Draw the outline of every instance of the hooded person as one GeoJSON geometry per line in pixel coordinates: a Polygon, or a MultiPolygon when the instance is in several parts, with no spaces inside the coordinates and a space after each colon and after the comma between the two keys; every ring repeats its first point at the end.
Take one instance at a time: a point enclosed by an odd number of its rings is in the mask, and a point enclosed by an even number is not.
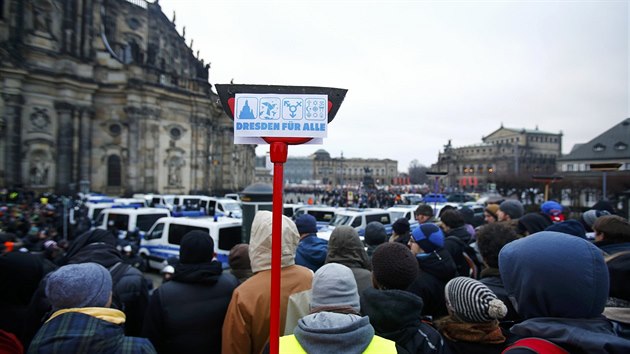
{"type": "Polygon", "coordinates": [[[206,231],[194,230],[185,234],[181,240],[179,261],[175,266],[175,270],[172,278],[153,292],[148,306],[143,329],[143,337],[149,338],[159,353],[220,353],[223,321],[234,290],[239,284],[238,280],[231,274],[223,272],[221,263],[213,259],[215,251],[215,246],[212,238],[206,231]]]}
{"type": "Polygon", "coordinates": [[[125,316],[121,311],[109,307],[112,300],[112,279],[108,270],[99,264],[89,262],[64,266],[49,275],[46,282],[45,291],[54,312],[37,333],[30,344],[28,353],[70,353],[79,351],[89,353],[156,353],[155,349],[146,338],[125,337],[123,327],[125,316]]]}
{"type": "Polygon", "coordinates": [[[443,342],[441,336],[432,326],[422,321],[423,301],[419,296],[405,290],[415,281],[419,273],[417,262],[412,252],[405,246],[399,243],[394,242],[383,245],[376,249],[372,258],[373,272],[373,288],[369,288],[364,291],[361,298],[361,306],[362,314],[368,316],[377,334],[383,337],[394,341],[399,353],[444,353],[443,342]]]}
{"type": "Polygon", "coordinates": [[[372,286],[371,276],[371,267],[369,258],[362,242],[361,241],[357,232],[352,226],[337,226],[332,232],[329,241],[328,255],[325,263],[338,263],[346,266],[352,270],[358,287],[360,296],[364,290],[372,286]]]}
{"type": "MultiPolygon", "coordinates": [[[[252,222],[249,253],[253,275],[234,290],[225,318],[222,331],[222,353],[226,354],[239,353],[260,353],[269,339],[270,332],[269,328],[271,295],[269,286],[271,279],[272,212],[264,210],[257,212],[252,222]]],[[[280,320],[280,333],[286,333],[285,329],[287,306],[290,296],[306,293],[310,290],[313,276],[313,272],[305,267],[295,264],[295,255],[299,240],[299,234],[295,223],[289,218],[283,215],[281,229],[282,244],[281,261],[280,320]]]]}
{"type": "Polygon", "coordinates": [[[630,222],[626,219],[617,215],[607,215],[599,217],[594,223],[593,227],[595,238],[594,244],[602,250],[605,254],[610,255],[621,252],[630,251],[630,222]]]}
{"type": "Polygon", "coordinates": [[[501,353],[506,345],[506,336],[499,325],[499,320],[506,316],[508,310],[505,304],[486,286],[477,280],[466,277],[456,277],[448,282],[445,287],[445,297],[449,315],[435,322],[451,353],[472,354],[477,353],[484,354],[501,353]]]}
{"type": "Polygon", "coordinates": [[[510,332],[517,336],[527,338],[535,337],[547,340],[572,353],[630,353],[630,341],[619,337],[614,332],[611,323],[601,315],[604,309],[609,293],[609,277],[608,270],[601,251],[589,241],[577,237],[555,232],[544,231],[509,243],[504,246],[499,255],[499,268],[504,285],[517,310],[524,320],[510,328],[510,332]]]}
{"type": "Polygon", "coordinates": [[[584,228],[580,222],[576,220],[566,220],[564,221],[556,222],[546,228],[545,231],[550,231],[559,232],[567,234],[576,236],[582,238],[586,238],[586,232],[584,228]]]}
{"type": "MultiPolygon", "coordinates": [[[[89,262],[97,263],[108,269],[111,275],[113,284],[113,297],[112,308],[120,309],[125,313],[126,319],[124,329],[127,336],[141,336],[142,327],[149,296],[149,287],[148,282],[141,271],[124,262],[120,253],[116,248],[116,239],[110,231],[95,229],[78,236],[71,244],[65,256],[64,263],[71,264],[77,264],[89,262]]],[[[35,301],[46,302],[43,298],[35,301]]],[[[43,316],[32,315],[39,319],[43,316]]]]}
{"type": "Polygon", "coordinates": [[[299,320],[293,335],[284,336],[280,340],[280,353],[290,354],[301,353],[397,353],[393,342],[376,335],[368,317],[360,315],[360,303],[357,285],[352,272],[348,267],[335,263],[327,263],[316,272],[313,278],[312,286],[311,313],[299,320]]]}
{"type": "Polygon", "coordinates": [[[317,225],[315,217],[312,215],[307,213],[299,216],[295,222],[297,228],[300,235],[300,241],[297,248],[296,253],[295,263],[306,267],[310,269],[314,272],[320,267],[325,264],[327,254],[328,244],[326,240],[322,239],[317,236],[317,225]]]}
{"type": "Polygon", "coordinates": [[[365,233],[364,238],[367,248],[366,252],[370,258],[378,246],[386,242],[388,238],[386,230],[383,224],[377,221],[373,221],[368,223],[365,229],[365,233]]]}
{"type": "Polygon", "coordinates": [[[424,300],[423,315],[435,318],[447,315],[447,311],[443,293],[445,284],[457,275],[457,268],[448,250],[444,249],[444,235],[441,229],[435,224],[428,223],[422,225],[413,231],[408,245],[410,249],[415,256],[419,269],[419,275],[406,290],[409,291],[421,297],[424,300]]]}

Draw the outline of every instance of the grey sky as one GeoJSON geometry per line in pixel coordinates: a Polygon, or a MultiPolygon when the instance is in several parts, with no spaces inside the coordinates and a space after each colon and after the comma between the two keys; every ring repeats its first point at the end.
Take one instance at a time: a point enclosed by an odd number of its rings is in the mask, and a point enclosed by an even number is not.
{"type": "MultiPolygon", "coordinates": [[[[323,147],[334,157],[387,158],[398,160],[400,171],[406,171],[413,158],[428,166],[436,161],[438,153],[449,140],[456,146],[480,143],[482,137],[503,126],[564,133],[563,152],[568,153],[574,144],[586,142],[629,116],[629,1],[385,1],[319,0],[257,1],[230,0],[161,0],[160,5],[169,19],[176,10],[176,27],[180,33],[185,25],[187,43],[194,37],[194,52],[200,50],[202,59],[211,62],[210,83],[267,84],[325,86],[349,89],[348,94],[322,145],[290,146],[289,156],[306,156],[323,147]]],[[[263,155],[269,147],[260,145],[256,152],[263,155]]]]}

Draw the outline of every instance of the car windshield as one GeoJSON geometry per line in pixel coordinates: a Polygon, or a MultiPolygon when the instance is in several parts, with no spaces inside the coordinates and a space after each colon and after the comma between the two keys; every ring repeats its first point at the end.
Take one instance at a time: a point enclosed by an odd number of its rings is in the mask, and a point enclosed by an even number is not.
{"type": "Polygon", "coordinates": [[[330,225],[334,226],[349,225],[352,219],[352,216],[346,215],[342,215],[338,214],[330,221],[330,225]]]}
{"type": "Polygon", "coordinates": [[[405,217],[405,212],[401,211],[390,211],[390,213],[392,217],[393,220],[397,220],[397,219],[405,217]]]}
{"type": "Polygon", "coordinates": [[[226,211],[241,211],[241,208],[239,204],[237,203],[225,203],[224,206],[226,211]]]}

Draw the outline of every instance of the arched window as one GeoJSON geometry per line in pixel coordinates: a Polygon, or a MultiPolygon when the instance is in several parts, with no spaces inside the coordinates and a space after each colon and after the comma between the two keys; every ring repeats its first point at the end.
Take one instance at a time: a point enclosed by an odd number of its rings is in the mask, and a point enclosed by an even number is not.
{"type": "Polygon", "coordinates": [[[107,186],[121,186],[121,164],[120,157],[116,155],[110,155],[107,160],[107,186]]]}

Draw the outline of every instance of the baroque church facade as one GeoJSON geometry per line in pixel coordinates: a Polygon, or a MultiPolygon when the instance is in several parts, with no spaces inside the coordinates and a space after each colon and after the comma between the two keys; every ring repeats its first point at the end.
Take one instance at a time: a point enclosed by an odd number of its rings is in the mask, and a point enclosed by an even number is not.
{"type": "Polygon", "coordinates": [[[209,66],[193,50],[193,41],[186,43],[185,32],[177,33],[174,14],[171,20],[163,14],[158,1],[152,3],[142,0],[0,0],[0,188],[22,187],[39,192],[71,193],[93,191],[114,195],[141,193],[183,194],[194,193],[218,194],[228,191],[241,191],[254,180],[255,145],[234,145],[232,122],[224,112],[209,82],[209,66]]]}

